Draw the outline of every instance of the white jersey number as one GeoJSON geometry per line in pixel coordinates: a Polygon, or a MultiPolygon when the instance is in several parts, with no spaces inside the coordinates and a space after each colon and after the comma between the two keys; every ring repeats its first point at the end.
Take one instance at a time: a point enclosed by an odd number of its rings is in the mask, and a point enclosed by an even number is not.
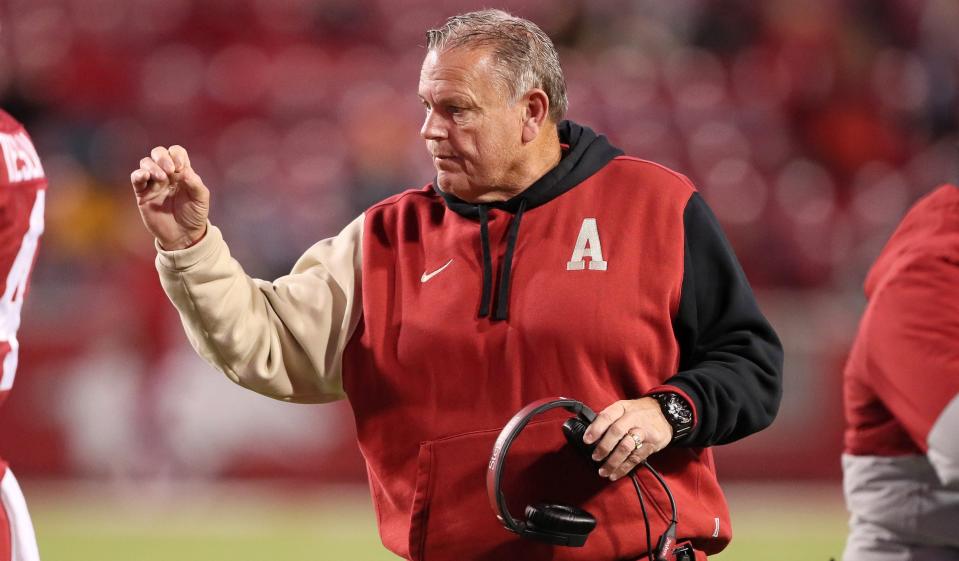
{"type": "Polygon", "coordinates": [[[44,229],[45,189],[39,189],[30,215],[29,227],[23,239],[19,250],[8,273],[4,292],[0,301],[0,356],[2,356],[2,376],[0,376],[0,391],[9,390],[13,384],[18,362],[18,342],[16,337],[21,321],[21,310],[24,296],[37,249],[40,236],[44,229]]]}

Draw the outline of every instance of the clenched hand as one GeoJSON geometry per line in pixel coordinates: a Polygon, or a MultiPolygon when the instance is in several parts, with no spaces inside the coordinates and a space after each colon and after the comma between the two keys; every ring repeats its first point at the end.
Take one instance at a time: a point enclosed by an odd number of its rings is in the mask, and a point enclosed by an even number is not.
{"type": "Polygon", "coordinates": [[[158,146],[152,150],[150,156],[141,159],[139,168],[131,173],[131,179],[141,217],[147,229],[165,250],[174,250],[186,248],[196,243],[205,235],[209,210],[210,192],[191,166],[187,152],[182,146],[175,145],[168,148],[158,146]]]}

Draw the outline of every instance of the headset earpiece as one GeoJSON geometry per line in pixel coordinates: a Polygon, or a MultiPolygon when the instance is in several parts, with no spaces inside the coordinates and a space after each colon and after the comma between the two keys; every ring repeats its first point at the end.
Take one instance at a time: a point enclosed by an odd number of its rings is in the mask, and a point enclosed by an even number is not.
{"type": "Polygon", "coordinates": [[[597,444],[588,445],[583,441],[583,437],[589,425],[584,420],[578,417],[571,417],[562,425],[563,433],[568,443],[574,448],[580,451],[583,456],[590,459],[597,444]]]}
{"type": "Polygon", "coordinates": [[[570,505],[543,503],[526,506],[525,512],[526,522],[529,529],[542,532],[559,533],[575,535],[581,535],[584,542],[586,537],[596,526],[596,518],[585,510],[570,505]]]}

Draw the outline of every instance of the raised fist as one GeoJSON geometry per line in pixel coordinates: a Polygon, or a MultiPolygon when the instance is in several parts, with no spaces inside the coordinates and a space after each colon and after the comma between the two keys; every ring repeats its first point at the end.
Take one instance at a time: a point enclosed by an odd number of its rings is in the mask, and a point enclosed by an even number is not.
{"type": "Polygon", "coordinates": [[[192,169],[187,152],[182,146],[176,145],[169,147],[155,147],[149,157],[141,159],[139,168],[131,173],[131,179],[141,217],[147,229],[157,240],[164,250],[182,249],[193,245],[205,235],[209,210],[209,191],[197,173],[192,169]]]}

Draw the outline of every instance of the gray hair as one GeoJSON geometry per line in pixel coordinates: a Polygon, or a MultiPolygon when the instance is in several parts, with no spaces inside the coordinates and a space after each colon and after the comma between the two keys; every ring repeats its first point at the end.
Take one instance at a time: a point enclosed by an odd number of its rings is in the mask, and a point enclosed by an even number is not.
{"type": "Polygon", "coordinates": [[[568,108],[565,80],[555,47],[546,33],[533,22],[514,16],[504,11],[491,9],[467,13],[450,17],[441,28],[427,30],[427,50],[441,52],[461,47],[473,48],[484,47],[490,48],[498,66],[496,70],[514,102],[531,89],[539,87],[544,90],[549,100],[549,117],[556,123],[563,119],[568,108]]]}

